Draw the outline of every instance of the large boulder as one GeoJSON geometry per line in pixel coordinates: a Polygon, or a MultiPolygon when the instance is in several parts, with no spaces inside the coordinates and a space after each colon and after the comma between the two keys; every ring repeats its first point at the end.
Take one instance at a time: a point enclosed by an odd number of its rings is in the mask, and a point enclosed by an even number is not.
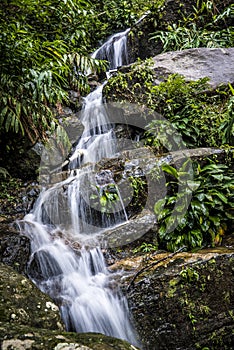
{"type": "Polygon", "coordinates": [[[233,330],[234,322],[233,317],[234,307],[233,303],[234,297],[234,281],[233,277],[234,265],[234,249],[219,248],[215,250],[206,250],[196,253],[181,253],[175,254],[161,253],[154,253],[123,260],[122,264],[118,261],[118,268],[122,267],[128,276],[130,271],[136,269],[133,275],[125,280],[128,298],[140,337],[143,343],[142,350],[165,350],[224,349],[229,350],[233,348],[234,340],[233,330]]]}
{"type": "Polygon", "coordinates": [[[50,297],[41,292],[31,281],[8,266],[1,263],[0,266],[0,298],[1,302],[0,307],[0,322],[5,322],[10,323],[12,328],[16,325],[22,325],[39,328],[63,330],[62,322],[61,321],[58,307],[53,302],[50,297]]]}
{"type": "Polygon", "coordinates": [[[232,68],[234,65],[234,48],[197,48],[193,49],[172,52],[168,52],[158,55],[153,58],[154,63],[153,68],[158,79],[162,78],[163,79],[171,74],[179,74],[185,77],[186,80],[195,81],[201,78],[208,77],[209,79],[209,84],[214,88],[223,83],[223,84],[234,83],[234,72],[232,68]]]}

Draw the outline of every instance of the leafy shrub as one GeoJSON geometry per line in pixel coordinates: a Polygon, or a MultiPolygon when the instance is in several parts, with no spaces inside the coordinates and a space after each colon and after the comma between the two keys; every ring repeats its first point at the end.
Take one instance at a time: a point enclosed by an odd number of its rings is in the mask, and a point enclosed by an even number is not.
{"type": "MultiPolygon", "coordinates": [[[[112,77],[104,88],[104,94],[111,97],[112,100],[125,100],[145,106],[163,116],[182,137],[185,147],[219,147],[225,144],[232,145],[234,133],[233,122],[233,101],[234,91],[232,85],[220,87],[213,91],[209,86],[207,78],[203,78],[196,81],[186,82],[184,77],[176,74],[170,76],[158,85],[154,84],[155,75],[152,69],[152,60],[139,61],[132,65],[131,69],[126,73],[119,72],[116,76],[112,77]]],[[[155,136],[159,134],[159,125],[157,119],[148,126],[146,136],[146,144],[154,147],[156,151],[160,148],[160,138],[155,136]]]]}
{"type": "Polygon", "coordinates": [[[173,176],[174,179],[168,182],[168,185],[175,189],[174,185],[178,186],[178,180],[183,189],[178,196],[175,191],[171,194],[160,200],[155,204],[155,211],[159,226],[159,245],[164,248],[173,251],[185,246],[190,250],[199,247],[220,245],[223,235],[231,229],[234,217],[234,197],[233,193],[234,185],[234,177],[231,169],[226,165],[215,163],[211,158],[206,166],[200,166],[199,162],[194,162],[194,180],[192,181],[183,176],[186,164],[182,168],[178,170],[168,165],[164,165],[163,170],[173,176]],[[188,192],[190,191],[192,195],[190,203],[188,203],[188,192]],[[174,204],[179,203],[174,210],[174,204]],[[186,210],[188,204],[188,209],[186,210]],[[175,229],[170,229],[176,227],[175,229]]]}
{"type": "MultiPolygon", "coordinates": [[[[212,92],[207,84],[208,79],[204,78],[194,82],[190,82],[186,83],[184,78],[178,75],[170,75],[166,81],[157,86],[153,86],[148,93],[147,105],[164,116],[176,129],[181,135],[187,147],[202,147],[204,146],[219,147],[230,142],[233,136],[233,116],[232,112],[233,100],[233,89],[229,83],[229,87],[221,87],[212,92]]],[[[154,121],[149,127],[149,132],[154,135],[154,121]]]]}

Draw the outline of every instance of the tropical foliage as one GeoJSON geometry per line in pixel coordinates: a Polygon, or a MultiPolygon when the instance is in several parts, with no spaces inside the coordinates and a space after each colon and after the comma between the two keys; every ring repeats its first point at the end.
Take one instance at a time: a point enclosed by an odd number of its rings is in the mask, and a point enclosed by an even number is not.
{"type": "Polygon", "coordinates": [[[156,203],[154,208],[157,216],[159,227],[159,245],[164,248],[173,251],[185,246],[188,250],[200,247],[220,245],[224,234],[232,231],[232,224],[234,217],[234,178],[232,170],[226,165],[218,164],[212,159],[208,159],[206,165],[202,166],[197,162],[194,162],[194,180],[188,179],[186,169],[186,162],[179,170],[167,164],[163,165],[163,170],[171,175],[174,174],[168,184],[175,192],[168,195],[156,203]],[[183,190],[178,193],[176,191],[178,184],[183,190]],[[188,195],[189,191],[192,196],[191,201],[188,195]]]}
{"type": "MultiPolygon", "coordinates": [[[[172,75],[160,83],[155,84],[155,79],[161,79],[152,70],[153,61],[149,60],[139,61],[132,65],[127,71],[116,74],[105,87],[105,92],[113,100],[126,100],[141,105],[162,115],[151,122],[145,135],[145,144],[158,154],[177,149],[174,145],[180,143],[179,148],[213,147],[232,148],[234,137],[234,117],[233,112],[234,90],[231,84],[214,89],[210,88],[208,79],[204,78],[197,81],[187,82],[182,76],[172,75]]],[[[234,162],[231,151],[231,160],[225,156],[221,165],[215,157],[192,164],[194,177],[190,178],[187,162],[179,169],[168,164],[163,164],[162,169],[166,175],[167,195],[156,203],[154,209],[157,217],[159,229],[158,238],[160,248],[172,251],[185,247],[190,250],[207,246],[220,245],[225,234],[232,233],[234,216],[233,211],[233,190],[234,180],[230,163],[234,162]]],[[[178,50],[199,47],[228,47],[233,46],[233,32],[232,20],[234,7],[230,2],[202,1],[198,0],[186,5],[186,10],[181,4],[181,11],[175,14],[171,14],[167,23],[162,19],[166,4],[162,2],[160,8],[152,6],[151,9],[156,31],[151,34],[151,40],[162,43],[163,51],[178,50]]],[[[152,176],[160,176],[158,169],[151,171],[152,176]]]]}
{"type": "MultiPolygon", "coordinates": [[[[102,37],[99,38],[103,40],[103,33],[112,34],[116,31],[132,26],[134,23],[152,7],[152,1],[148,0],[108,0],[104,1],[93,1],[95,11],[98,13],[98,20],[99,34],[102,30],[102,37]]],[[[161,4],[162,0],[156,0],[153,4],[161,4]]]]}
{"type": "MultiPolygon", "coordinates": [[[[147,60],[143,62],[139,61],[131,66],[131,70],[125,74],[120,72],[114,77],[110,79],[108,84],[105,88],[105,92],[113,99],[122,100],[127,100],[147,107],[163,116],[170,124],[181,135],[184,142],[184,147],[201,147],[206,146],[215,147],[227,144],[231,145],[234,137],[234,130],[233,126],[234,118],[233,112],[234,92],[232,85],[224,86],[214,90],[209,87],[207,78],[200,79],[197,81],[185,82],[184,77],[177,75],[172,75],[158,85],[155,85],[154,80],[155,79],[153,71],[150,67],[152,60],[147,60]]],[[[156,120],[149,125],[146,140],[146,144],[152,146],[157,151],[162,149],[163,134],[165,139],[166,135],[165,128],[162,121],[156,120]],[[159,130],[159,121],[161,130],[159,130]]],[[[167,136],[171,137],[171,133],[167,136]]]]}
{"type": "Polygon", "coordinates": [[[87,50],[90,46],[91,40],[87,32],[87,26],[94,21],[89,2],[74,0],[66,1],[48,0],[44,1],[32,0],[34,1],[3,0],[0,5],[0,19],[1,65],[0,88],[1,99],[0,104],[0,124],[1,132],[11,132],[26,135],[33,142],[44,137],[47,130],[54,127],[54,114],[52,108],[68,99],[68,88],[83,90],[87,87],[85,73],[88,69],[98,69],[100,65],[99,61],[91,60],[87,54],[87,50]]]}
{"type": "Polygon", "coordinates": [[[75,90],[80,95],[86,94],[90,88],[87,82],[86,72],[98,71],[105,69],[105,63],[90,58],[89,54],[109,35],[116,31],[129,26],[151,6],[149,1],[138,0],[134,2],[130,0],[124,1],[117,1],[109,0],[104,2],[84,0],[2,0],[0,4],[0,104],[0,124],[1,146],[6,157],[9,151],[17,149],[23,152],[25,148],[39,140],[47,138],[48,134],[55,131],[60,138],[66,134],[57,120],[56,116],[61,107],[69,103],[69,89],[75,90]]]}
{"type": "MultiPolygon", "coordinates": [[[[212,91],[207,84],[208,79],[204,78],[194,82],[185,83],[185,79],[177,75],[171,75],[166,82],[162,82],[159,86],[153,86],[150,90],[147,102],[148,106],[163,115],[175,128],[182,136],[185,143],[186,147],[202,147],[204,146],[219,147],[224,144],[231,144],[234,135],[233,122],[233,103],[234,101],[233,88],[230,84],[212,91]]],[[[155,134],[155,122],[149,125],[149,132],[155,134]]]]}
{"type": "Polygon", "coordinates": [[[184,14],[181,19],[178,20],[178,23],[170,23],[167,27],[160,29],[151,34],[151,40],[161,41],[163,45],[163,51],[180,50],[191,48],[204,47],[232,47],[234,43],[234,27],[231,25],[234,14],[234,5],[232,4],[219,11],[214,1],[200,1],[198,0],[195,6],[192,6],[192,10],[190,14],[184,14]]]}

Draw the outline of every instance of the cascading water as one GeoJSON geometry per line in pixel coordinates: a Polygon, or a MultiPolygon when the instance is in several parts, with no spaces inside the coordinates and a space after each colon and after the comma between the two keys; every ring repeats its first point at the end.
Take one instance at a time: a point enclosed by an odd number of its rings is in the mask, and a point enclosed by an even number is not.
{"type": "Polygon", "coordinates": [[[84,105],[83,109],[81,113],[81,120],[84,127],[83,135],[77,145],[73,154],[69,159],[69,168],[72,169],[76,168],[83,164],[90,162],[96,162],[103,158],[107,157],[111,157],[115,152],[115,141],[112,128],[108,119],[104,104],[102,102],[102,93],[103,85],[100,85],[99,87],[87,96],[84,100],[84,105]]]}
{"type": "Polygon", "coordinates": [[[128,62],[127,40],[127,36],[130,30],[131,29],[128,29],[124,31],[113,35],[98,49],[92,54],[93,59],[94,58],[107,60],[109,63],[109,69],[112,70],[127,64],[128,62]]]}
{"type": "MultiPolygon", "coordinates": [[[[110,173],[98,174],[91,179],[95,163],[104,157],[112,157],[115,152],[115,142],[112,128],[102,101],[102,85],[96,90],[86,97],[82,113],[82,122],[84,126],[84,132],[68,162],[68,168],[71,174],[66,180],[56,184],[42,192],[38,199],[32,212],[25,217],[19,224],[22,233],[27,235],[30,239],[32,252],[29,263],[29,274],[38,287],[52,297],[60,307],[62,317],[68,330],[73,330],[79,332],[97,332],[127,340],[131,343],[137,345],[134,332],[129,319],[129,313],[126,300],[117,287],[115,281],[115,275],[109,273],[106,267],[103,255],[95,240],[95,235],[109,225],[115,225],[126,220],[126,214],[119,200],[119,208],[115,209],[110,222],[103,215],[101,225],[96,223],[95,211],[90,204],[90,189],[86,186],[92,180],[102,194],[106,186],[111,186],[115,190],[115,185],[110,173]]],[[[111,68],[115,68],[127,62],[126,37],[128,31],[115,35],[92,56],[99,58],[107,57],[111,68]]]]}

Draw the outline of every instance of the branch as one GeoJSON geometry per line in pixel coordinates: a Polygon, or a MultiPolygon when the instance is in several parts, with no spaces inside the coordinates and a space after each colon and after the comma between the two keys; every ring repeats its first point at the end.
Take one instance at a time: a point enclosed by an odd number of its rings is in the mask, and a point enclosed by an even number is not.
{"type": "Polygon", "coordinates": [[[137,277],[141,274],[146,270],[154,266],[155,266],[161,262],[171,258],[177,254],[181,252],[185,249],[188,248],[184,246],[171,254],[155,262],[151,263],[151,264],[144,267],[138,271],[136,273],[133,277],[129,284],[127,288],[127,292],[129,292],[129,291],[137,277]]]}

